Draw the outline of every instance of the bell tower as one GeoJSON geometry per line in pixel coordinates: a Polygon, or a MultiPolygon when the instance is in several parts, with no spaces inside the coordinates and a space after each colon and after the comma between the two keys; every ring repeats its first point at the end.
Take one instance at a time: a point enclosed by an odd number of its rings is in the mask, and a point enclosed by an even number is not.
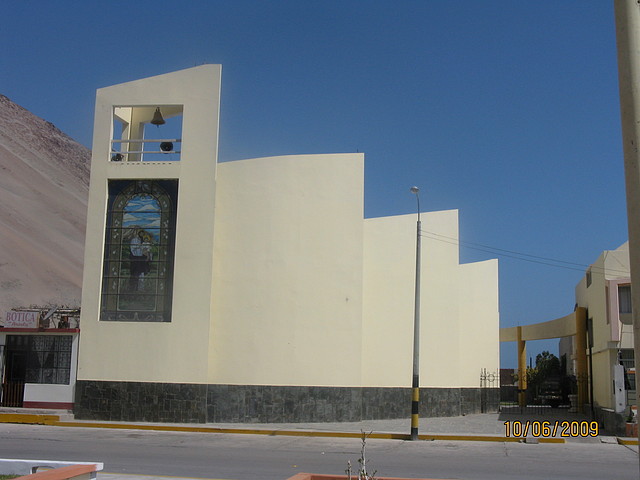
{"type": "Polygon", "coordinates": [[[78,381],[102,381],[107,380],[205,383],[211,310],[214,220],[221,70],[221,65],[204,65],[188,69],[99,89],[96,98],[93,145],[83,283],[81,332],[78,381]],[[178,365],[169,360],[168,349],[180,351],[186,358],[178,365]]]}

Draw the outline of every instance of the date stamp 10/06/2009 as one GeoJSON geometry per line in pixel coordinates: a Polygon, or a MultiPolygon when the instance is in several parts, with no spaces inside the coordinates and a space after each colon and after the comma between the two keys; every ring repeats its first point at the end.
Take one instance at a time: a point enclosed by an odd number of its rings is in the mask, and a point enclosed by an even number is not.
{"type": "Polygon", "coordinates": [[[570,438],[581,437],[597,437],[599,433],[599,427],[598,422],[594,421],[589,422],[587,421],[506,421],[504,424],[506,437],[541,437],[545,438],[556,437],[566,437],[570,438]]]}

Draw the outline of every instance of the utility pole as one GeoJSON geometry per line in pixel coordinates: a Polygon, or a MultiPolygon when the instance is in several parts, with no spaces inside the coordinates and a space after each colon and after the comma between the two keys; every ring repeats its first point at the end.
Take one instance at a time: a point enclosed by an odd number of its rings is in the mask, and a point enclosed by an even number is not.
{"type": "Polygon", "coordinates": [[[419,377],[420,351],[420,308],[421,286],[421,226],[420,213],[419,188],[415,186],[410,189],[411,193],[416,194],[417,206],[417,221],[416,226],[417,230],[416,241],[416,260],[415,283],[414,312],[414,330],[412,384],[411,428],[410,435],[410,440],[418,440],[420,391],[419,377]]]}
{"type": "MultiPolygon", "coordinates": [[[[632,310],[635,364],[636,372],[640,374],[640,177],[640,28],[640,5],[637,0],[614,0],[616,29],[621,119],[626,191],[632,295],[632,310]]],[[[636,388],[636,405],[639,405],[638,398],[638,388],[636,388]]]]}

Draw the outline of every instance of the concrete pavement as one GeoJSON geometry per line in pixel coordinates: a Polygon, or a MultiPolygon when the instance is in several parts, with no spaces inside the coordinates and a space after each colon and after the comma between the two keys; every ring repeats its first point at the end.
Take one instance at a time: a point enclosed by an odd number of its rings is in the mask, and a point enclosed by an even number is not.
{"type": "MultiPolygon", "coordinates": [[[[421,418],[419,431],[421,440],[475,441],[551,443],[577,442],[584,443],[626,443],[627,447],[637,452],[637,446],[628,446],[629,442],[638,444],[634,439],[622,439],[593,430],[594,426],[585,415],[554,411],[543,415],[521,414],[474,414],[456,417],[421,418]]],[[[371,434],[371,438],[407,439],[410,431],[410,419],[380,420],[368,420],[357,422],[267,424],[263,423],[197,424],[173,424],[130,422],[101,422],[76,420],[66,412],[40,411],[0,408],[0,422],[11,423],[37,423],[70,428],[99,428],[214,433],[327,437],[359,437],[363,431],[371,434]]],[[[174,480],[180,477],[143,476],[106,472],[99,472],[98,480],[146,480],[157,479],[174,480]]]]}
{"type": "MultiPolygon", "coordinates": [[[[365,420],[358,422],[308,423],[245,423],[191,424],[77,420],[68,412],[0,408],[0,423],[25,423],[53,425],[63,427],[76,427],[219,433],[330,437],[359,437],[362,432],[372,433],[370,438],[407,439],[410,431],[410,419],[376,420],[365,420]]],[[[421,440],[433,440],[512,441],[521,441],[525,438],[535,438],[542,443],[563,443],[568,441],[595,442],[607,437],[586,415],[567,412],[563,410],[551,410],[545,413],[531,414],[490,413],[451,417],[420,418],[419,434],[421,440]]]]}

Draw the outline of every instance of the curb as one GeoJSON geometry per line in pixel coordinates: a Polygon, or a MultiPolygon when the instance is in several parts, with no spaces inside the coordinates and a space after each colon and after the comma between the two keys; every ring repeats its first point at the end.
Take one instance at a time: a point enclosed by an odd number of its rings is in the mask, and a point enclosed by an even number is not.
{"type": "MultiPolygon", "coordinates": [[[[344,432],[297,430],[277,430],[265,429],[208,427],[173,425],[113,423],[95,422],[60,421],[60,417],[56,415],[28,414],[0,414],[0,423],[44,425],[73,428],[75,427],[92,428],[126,429],[152,431],[185,432],[229,434],[242,434],[276,436],[314,437],[327,438],[361,438],[362,432],[344,432]]],[[[443,440],[448,441],[473,441],[527,443],[537,443],[564,444],[566,439],[560,438],[509,437],[496,435],[442,434],[420,434],[417,439],[427,441],[443,440]]],[[[412,435],[399,433],[376,433],[367,434],[367,438],[378,439],[410,440],[412,435]]]]}
{"type": "Polygon", "coordinates": [[[0,423],[30,424],[43,425],[53,425],[59,422],[61,418],[57,415],[37,414],[4,413],[6,414],[0,414],[0,423]]]}
{"type": "Polygon", "coordinates": [[[628,438],[624,437],[616,437],[617,443],[621,445],[634,445],[638,447],[639,443],[638,439],[628,438]]]}

